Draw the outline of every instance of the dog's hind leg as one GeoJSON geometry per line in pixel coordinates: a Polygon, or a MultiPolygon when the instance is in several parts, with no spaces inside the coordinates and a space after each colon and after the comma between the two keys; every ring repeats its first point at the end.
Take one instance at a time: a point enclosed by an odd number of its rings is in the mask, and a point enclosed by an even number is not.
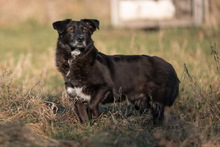
{"type": "Polygon", "coordinates": [[[137,98],[133,101],[130,102],[134,105],[134,106],[136,110],[139,110],[141,114],[142,114],[148,111],[149,107],[149,100],[145,97],[139,97],[141,98],[137,98]]]}
{"type": "Polygon", "coordinates": [[[164,116],[164,106],[161,104],[157,102],[155,102],[151,104],[151,113],[153,117],[153,122],[154,124],[158,124],[162,123],[164,116]]]}
{"type": "Polygon", "coordinates": [[[135,109],[139,110],[141,114],[143,114],[149,111],[150,111],[153,118],[153,123],[156,124],[160,124],[158,123],[162,122],[164,115],[164,105],[157,102],[153,102],[152,97],[150,95],[147,97],[141,97],[132,102],[134,105],[135,109]]]}

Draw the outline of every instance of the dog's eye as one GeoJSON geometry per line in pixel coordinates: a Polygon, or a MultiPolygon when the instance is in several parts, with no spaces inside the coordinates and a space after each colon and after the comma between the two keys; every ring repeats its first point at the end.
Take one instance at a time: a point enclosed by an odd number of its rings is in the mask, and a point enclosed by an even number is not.
{"type": "Polygon", "coordinates": [[[87,33],[87,29],[83,29],[83,33],[87,33]]]}
{"type": "Polygon", "coordinates": [[[74,31],[73,27],[72,29],[71,27],[68,31],[71,33],[75,32],[74,31]]]}

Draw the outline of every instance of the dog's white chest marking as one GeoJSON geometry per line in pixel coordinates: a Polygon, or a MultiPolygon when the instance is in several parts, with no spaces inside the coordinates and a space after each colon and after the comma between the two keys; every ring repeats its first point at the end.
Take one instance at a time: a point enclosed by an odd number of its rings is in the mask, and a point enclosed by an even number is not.
{"type": "Polygon", "coordinates": [[[80,53],[81,55],[81,51],[78,49],[76,49],[72,51],[71,54],[74,58],[75,57],[79,55],[80,53]]]}
{"type": "Polygon", "coordinates": [[[86,101],[90,101],[91,97],[91,96],[84,93],[83,93],[82,89],[83,91],[83,87],[77,87],[71,88],[73,87],[68,87],[67,89],[67,93],[70,94],[75,95],[80,99],[86,101]]]}
{"type": "Polygon", "coordinates": [[[75,95],[75,91],[74,88],[70,87],[67,88],[67,93],[71,95],[75,95]]]}

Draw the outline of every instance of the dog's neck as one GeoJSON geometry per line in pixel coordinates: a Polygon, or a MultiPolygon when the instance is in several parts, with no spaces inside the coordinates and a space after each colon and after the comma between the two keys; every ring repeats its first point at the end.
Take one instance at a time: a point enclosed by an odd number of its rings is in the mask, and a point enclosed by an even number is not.
{"type": "MultiPolygon", "coordinates": [[[[77,56],[72,56],[68,61],[70,67],[69,71],[66,76],[68,76],[72,77],[76,81],[87,77],[88,72],[91,71],[92,68],[95,63],[95,62],[97,55],[98,51],[93,44],[88,45],[90,46],[86,46],[89,48],[85,48],[85,51],[77,56]],[[87,76],[84,76],[85,75],[87,76]]],[[[76,53],[81,51],[75,51],[75,53],[71,53],[77,55],[79,53],[76,53]]]]}
{"type": "Polygon", "coordinates": [[[91,43],[84,48],[79,48],[75,47],[77,48],[72,48],[71,54],[74,59],[78,56],[80,55],[84,55],[92,49],[92,47],[94,47],[93,41],[92,43],[91,43]]]}
{"type": "Polygon", "coordinates": [[[75,48],[71,53],[73,59],[79,58],[83,59],[81,58],[87,58],[89,55],[89,58],[91,58],[97,54],[97,52],[98,52],[93,43],[91,43],[84,48],[75,48]]]}
{"type": "Polygon", "coordinates": [[[71,50],[71,55],[73,58],[77,58],[75,57],[81,54],[81,52],[80,48],[75,48],[72,52],[71,50]]]}
{"type": "Polygon", "coordinates": [[[98,51],[95,47],[93,43],[91,43],[88,45],[83,49],[75,48],[71,53],[72,56],[70,60],[68,61],[70,66],[73,64],[83,65],[82,66],[85,64],[87,65],[91,65],[95,62],[94,61],[96,58],[98,51]],[[82,64],[79,64],[80,63],[82,64]]]}

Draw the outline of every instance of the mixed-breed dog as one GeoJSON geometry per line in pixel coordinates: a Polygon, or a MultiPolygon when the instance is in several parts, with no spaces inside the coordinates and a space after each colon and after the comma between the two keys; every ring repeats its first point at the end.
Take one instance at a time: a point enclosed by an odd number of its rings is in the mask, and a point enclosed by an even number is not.
{"type": "Polygon", "coordinates": [[[153,117],[153,122],[162,122],[164,115],[164,108],[172,105],[179,92],[179,80],[173,66],[161,58],[155,56],[139,55],[106,55],[98,51],[95,46],[91,36],[99,27],[99,21],[94,19],[82,19],[79,21],[74,21],[70,19],[68,19],[61,21],[57,21],[53,23],[53,28],[58,31],[58,37],[56,53],[56,65],[59,72],[61,72],[65,82],[66,93],[75,100],[74,108],[78,116],[82,122],[86,122],[90,119],[98,118],[100,114],[99,105],[102,104],[116,102],[120,102],[128,99],[134,106],[138,110],[142,113],[150,111],[153,117]]]}

